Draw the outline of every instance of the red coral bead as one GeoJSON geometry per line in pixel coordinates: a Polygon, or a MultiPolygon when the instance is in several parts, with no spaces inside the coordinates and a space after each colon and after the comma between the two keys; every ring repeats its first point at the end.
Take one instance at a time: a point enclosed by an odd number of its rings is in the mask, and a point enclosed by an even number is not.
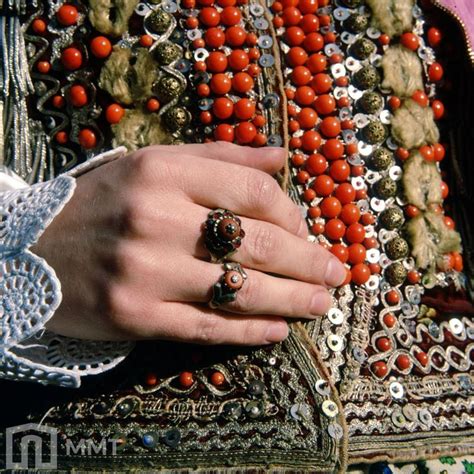
{"type": "Polygon", "coordinates": [[[233,50],[229,56],[229,64],[232,69],[236,71],[241,71],[245,69],[249,64],[249,56],[245,51],[240,49],[235,49],[237,50],[233,50]]]}
{"type": "Polygon", "coordinates": [[[145,34],[141,36],[139,41],[141,46],[146,48],[150,48],[153,44],[153,37],[147,34],[145,34]]]}
{"type": "Polygon", "coordinates": [[[229,26],[234,26],[238,24],[241,20],[242,17],[240,9],[236,7],[232,6],[226,6],[222,11],[220,15],[221,17],[221,21],[224,25],[229,26]]]}
{"type": "Polygon", "coordinates": [[[361,243],[364,241],[365,235],[365,230],[364,226],[358,223],[352,223],[347,229],[345,237],[348,242],[353,243],[361,243]]]}
{"type": "Polygon", "coordinates": [[[356,192],[353,186],[349,183],[341,183],[337,188],[335,192],[335,196],[339,199],[342,204],[346,204],[350,203],[354,200],[356,196],[356,192]]]}
{"type": "Polygon", "coordinates": [[[223,385],[225,381],[225,377],[221,372],[217,371],[216,371],[214,372],[213,372],[210,378],[211,383],[215,386],[219,386],[223,385]]]}
{"type": "Polygon", "coordinates": [[[364,246],[358,243],[352,243],[348,248],[349,253],[349,257],[348,259],[350,263],[354,265],[359,264],[364,262],[366,258],[366,250],[364,246]]]}
{"type": "Polygon", "coordinates": [[[216,140],[226,141],[229,142],[233,142],[235,134],[233,125],[228,124],[219,124],[216,128],[214,132],[214,136],[216,140]]]}
{"type": "Polygon", "coordinates": [[[233,90],[239,93],[246,93],[250,91],[254,86],[254,82],[251,76],[244,72],[239,72],[235,74],[231,82],[233,90]]]}
{"type": "Polygon", "coordinates": [[[341,132],[341,128],[340,121],[335,117],[327,117],[322,120],[322,121],[320,125],[320,129],[323,134],[327,137],[331,138],[335,137],[341,132]]]}
{"type": "Polygon", "coordinates": [[[429,66],[428,73],[428,74],[430,81],[434,82],[438,82],[439,81],[443,78],[444,72],[443,68],[442,68],[441,64],[435,62],[429,66]]]}
{"type": "Polygon", "coordinates": [[[307,34],[318,31],[319,29],[319,20],[317,16],[313,14],[305,14],[299,24],[305,34],[307,34]]]}
{"type": "Polygon", "coordinates": [[[326,158],[322,155],[317,153],[318,154],[311,154],[308,158],[306,162],[306,168],[309,173],[314,176],[323,174],[327,168],[327,162],[326,158]]]}
{"type": "Polygon", "coordinates": [[[210,88],[207,84],[203,83],[198,85],[196,90],[199,97],[208,97],[210,94],[210,88]]]}
{"type": "Polygon", "coordinates": [[[295,7],[289,7],[284,9],[282,13],[282,18],[286,27],[291,26],[297,25],[301,20],[302,18],[302,15],[299,9],[295,7]]]}
{"type": "MultiPolygon", "coordinates": [[[[234,112],[236,117],[241,120],[248,120],[252,118],[255,114],[256,107],[254,102],[249,99],[243,98],[236,102],[234,108],[234,112]]],[[[254,125],[259,126],[255,122],[254,120],[254,125]]]]}
{"type": "Polygon", "coordinates": [[[82,107],[88,103],[88,97],[86,89],[81,85],[75,85],[71,86],[69,90],[69,97],[71,104],[75,107],[82,107]]]}
{"type": "Polygon", "coordinates": [[[324,46],[324,40],[323,36],[319,33],[315,32],[311,33],[309,33],[304,40],[303,45],[306,51],[310,53],[314,53],[320,51],[324,46]]]}
{"type": "Polygon", "coordinates": [[[413,51],[417,50],[419,46],[420,45],[418,36],[416,34],[409,32],[402,34],[401,38],[400,39],[401,44],[407,48],[413,51]]]}
{"type": "Polygon", "coordinates": [[[399,369],[403,371],[407,370],[411,367],[412,363],[410,358],[407,354],[402,354],[398,356],[396,360],[396,364],[399,369]]]}
{"type": "Polygon", "coordinates": [[[101,59],[105,58],[109,56],[112,50],[112,45],[109,39],[103,36],[98,36],[93,39],[90,44],[91,51],[94,56],[101,59]]]}
{"type": "Polygon", "coordinates": [[[242,46],[245,42],[247,34],[243,28],[238,26],[233,26],[225,30],[225,40],[229,46],[237,47],[242,46]]]}
{"type": "Polygon", "coordinates": [[[61,109],[65,105],[65,101],[63,97],[59,95],[53,96],[52,103],[55,108],[61,109]]]}
{"type": "Polygon", "coordinates": [[[342,238],[344,234],[346,227],[342,221],[336,218],[335,219],[331,219],[326,223],[325,230],[325,236],[331,240],[338,240],[342,238]]]}
{"type": "Polygon", "coordinates": [[[286,57],[288,62],[290,66],[294,67],[304,65],[305,63],[308,59],[308,55],[306,51],[301,47],[297,46],[293,46],[295,47],[291,47],[286,57]]]}
{"type": "Polygon", "coordinates": [[[445,199],[448,197],[449,192],[449,188],[446,182],[442,181],[441,184],[441,188],[442,198],[445,199]]]}
{"type": "Polygon", "coordinates": [[[323,148],[323,153],[326,158],[330,160],[337,160],[343,157],[344,151],[344,146],[341,141],[335,138],[331,138],[324,143],[323,148]]]}
{"type": "Polygon", "coordinates": [[[218,26],[221,20],[221,16],[216,8],[212,7],[205,7],[200,11],[199,15],[199,19],[204,26],[210,27],[214,27],[218,26]]]}
{"type": "Polygon", "coordinates": [[[256,127],[250,122],[240,122],[235,128],[235,133],[236,139],[239,144],[247,144],[252,142],[256,136],[257,132],[256,127]]]}
{"type": "Polygon", "coordinates": [[[441,119],[444,115],[445,111],[444,104],[439,100],[434,100],[431,105],[433,112],[435,121],[441,119]]]}
{"type": "Polygon", "coordinates": [[[443,145],[439,143],[437,143],[433,145],[433,149],[434,157],[435,161],[439,161],[438,162],[444,159],[445,155],[445,149],[443,145]]]}
{"type": "Polygon", "coordinates": [[[312,130],[308,131],[306,131],[301,138],[302,142],[302,147],[305,151],[312,152],[319,148],[321,144],[321,138],[320,134],[316,131],[312,130]]]}
{"type": "Polygon", "coordinates": [[[429,359],[428,355],[424,352],[422,351],[418,351],[415,356],[419,363],[424,367],[428,365],[429,359]]]}
{"type": "Polygon", "coordinates": [[[341,182],[346,181],[350,174],[350,165],[344,160],[337,160],[332,162],[330,166],[329,173],[332,178],[337,182],[341,182]]]}
{"type": "Polygon", "coordinates": [[[83,57],[82,59],[82,54],[80,50],[74,47],[69,47],[64,50],[61,55],[61,61],[64,67],[69,70],[75,70],[79,69],[82,65],[83,57]]]}
{"type": "Polygon", "coordinates": [[[234,108],[234,103],[229,99],[224,97],[216,98],[213,104],[213,112],[216,117],[220,119],[226,119],[232,116],[234,108]]]}
{"type": "Polygon", "coordinates": [[[340,218],[346,225],[350,225],[358,222],[360,218],[360,211],[358,207],[354,204],[350,203],[346,203],[348,204],[344,204],[342,210],[340,218]]]}
{"type": "Polygon", "coordinates": [[[391,96],[388,102],[390,109],[393,111],[397,110],[401,105],[401,101],[399,97],[395,96],[391,96]]]}
{"type": "Polygon", "coordinates": [[[352,276],[352,280],[355,284],[360,285],[362,285],[366,283],[370,277],[371,276],[371,272],[369,268],[366,264],[362,263],[357,263],[359,264],[354,265],[351,270],[352,276]]]}
{"type": "Polygon", "coordinates": [[[295,67],[292,72],[291,78],[294,85],[298,86],[302,86],[306,85],[310,80],[311,82],[312,75],[310,71],[307,67],[303,66],[300,65],[295,67]]]}
{"type": "Polygon", "coordinates": [[[69,26],[73,25],[77,22],[78,16],[78,11],[76,7],[72,5],[67,4],[60,7],[56,14],[57,19],[60,24],[64,26],[69,26]]]}
{"type": "Polygon", "coordinates": [[[334,189],[334,182],[330,176],[324,175],[319,175],[314,181],[312,185],[313,189],[317,192],[318,196],[329,196],[334,189]]]}
{"type": "Polygon", "coordinates": [[[46,23],[43,19],[37,18],[32,23],[32,30],[37,34],[42,35],[46,32],[47,28],[47,24],[46,23]]]}
{"type": "Polygon", "coordinates": [[[302,14],[310,14],[315,13],[318,9],[319,5],[318,4],[318,0],[300,0],[298,4],[298,7],[302,14]]]}
{"type": "Polygon", "coordinates": [[[325,197],[320,204],[320,208],[323,216],[327,218],[333,218],[339,216],[342,209],[341,203],[337,198],[333,197],[325,197]]]}
{"type": "Polygon", "coordinates": [[[302,128],[306,129],[310,129],[314,127],[317,122],[318,118],[317,112],[313,110],[315,109],[310,108],[306,107],[308,108],[302,108],[297,117],[298,121],[302,128]]]}
{"type": "Polygon", "coordinates": [[[68,136],[66,132],[64,131],[59,131],[55,136],[55,140],[56,138],[57,143],[62,144],[66,144],[68,141],[68,136]]]}
{"type": "Polygon", "coordinates": [[[91,149],[96,147],[97,143],[97,138],[95,132],[90,129],[85,128],[80,131],[78,135],[78,140],[80,145],[85,149],[91,149]]]}
{"type": "Polygon", "coordinates": [[[315,107],[318,113],[322,115],[328,115],[335,111],[336,105],[336,101],[332,96],[327,94],[322,95],[318,96],[315,102],[315,107]]]}
{"type": "Polygon", "coordinates": [[[211,52],[206,60],[206,64],[207,68],[210,72],[216,73],[220,73],[225,71],[227,67],[228,63],[227,57],[223,52],[214,51],[216,52],[211,52]]]}
{"type": "Polygon", "coordinates": [[[226,34],[221,28],[213,27],[207,30],[204,35],[205,44],[212,48],[218,48],[224,45],[224,43],[226,40],[226,34]]]}
{"type": "Polygon", "coordinates": [[[390,290],[386,295],[386,299],[389,304],[391,305],[395,305],[399,303],[400,297],[398,293],[394,290],[390,290]]]}
{"type": "Polygon", "coordinates": [[[116,124],[120,122],[120,121],[123,117],[125,112],[123,108],[118,104],[115,103],[108,106],[105,113],[106,119],[109,123],[114,124],[116,124]]]}
{"type": "Polygon", "coordinates": [[[439,46],[440,43],[442,39],[442,34],[440,30],[434,27],[431,27],[428,31],[427,35],[430,46],[435,47],[439,46]]]}
{"type": "Polygon", "coordinates": [[[36,66],[37,70],[42,74],[47,74],[50,70],[51,68],[51,64],[47,61],[39,61],[36,66]]]}
{"type": "Polygon", "coordinates": [[[313,74],[322,72],[326,70],[327,66],[327,60],[326,56],[320,53],[317,53],[310,55],[306,62],[306,65],[308,68],[313,74]]]}
{"type": "Polygon", "coordinates": [[[189,372],[181,372],[180,376],[179,377],[179,381],[180,385],[184,388],[189,388],[193,385],[194,381],[193,373],[189,372]]]}
{"type": "Polygon", "coordinates": [[[424,91],[418,90],[413,93],[412,98],[414,100],[420,105],[423,107],[427,107],[429,105],[429,101],[428,97],[424,91]]]}
{"type": "Polygon", "coordinates": [[[230,91],[232,84],[230,77],[223,73],[219,73],[213,75],[210,82],[210,87],[213,92],[218,95],[222,95],[226,94],[230,91]]]}
{"type": "Polygon", "coordinates": [[[331,248],[330,250],[332,254],[338,258],[342,263],[346,263],[348,259],[349,255],[349,252],[347,247],[343,244],[334,244],[331,248]]]}
{"type": "Polygon", "coordinates": [[[158,111],[160,107],[160,103],[157,99],[153,98],[150,98],[147,102],[146,107],[149,112],[154,112],[158,111]]]}
{"type": "Polygon", "coordinates": [[[298,104],[302,106],[306,106],[312,104],[314,101],[315,97],[315,93],[313,89],[311,87],[307,86],[301,86],[296,89],[295,96],[295,100],[298,104]]]}
{"type": "Polygon", "coordinates": [[[383,320],[384,324],[389,328],[390,328],[394,327],[397,322],[397,320],[395,316],[391,313],[388,313],[384,315],[383,320]]]}
{"type": "Polygon", "coordinates": [[[208,111],[202,111],[200,114],[199,118],[201,122],[201,123],[206,124],[206,125],[211,123],[213,118],[211,113],[208,111]]]}
{"type": "Polygon", "coordinates": [[[385,352],[389,351],[392,349],[392,345],[391,340],[385,337],[380,337],[382,338],[377,339],[376,344],[377,347],[380,351],[385,352]]]}
{"type": "Polygon", "coordinates": [[[373,363],[371,367],[371,369],[375,376],[379,378],[384,378],[388,373],[388,368],[385,362],[381,361],[376,361],[378,362],[373,363]]]}
{"type": "Polygon", "coordinates": [[[331,77],[327,74],[323,73],[317,73],[311,81],[311,85],[317,94],[324,94],[330,91],[332,87],[332,81],[331,77]]]}
{"type": "Polygon", "coordinates": [[[298,46],[302,44],[305,38],[305,34],[302,28],[301,28],[297,26],[291,26],[286,30],[285,35],[285,39],[289,46],[298,46]]]}

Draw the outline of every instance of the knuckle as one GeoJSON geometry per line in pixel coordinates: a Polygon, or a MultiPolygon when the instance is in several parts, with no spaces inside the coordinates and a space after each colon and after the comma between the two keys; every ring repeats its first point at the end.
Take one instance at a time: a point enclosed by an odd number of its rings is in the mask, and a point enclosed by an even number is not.
{"type": "Polygon", "coordinates": [[[248,174],[246,189],[250,207],[265,212],[272,208],[276,202],[281,191],[275,180],[262,172],[257,172],[255,171],[248,174]]]}
{"type": "Polygon", "coordinates": [[[273,260],[278,254],[280,245],[278,243],[278,238],[275,232],[265,225],[260,225],[256,228],[255,232],[248,236],[246,244],[248,250],[252,265],[259,266],[263,265],[268,262],[273,260]]]}
{"type": "Polygon", "coordinates": [[[261,283],[255,277],[249,281],[238,291],[236,300],[231,304],[233,310],[243,313],[249,313],[253,314],[258,312],[259,304],[261,293],[261,283]]]}
{"type": "Polygon", "coordinates": [[[221,339],[220,332],[221,322],[220,318],[212,314],[204,314],[196,328],[195,338],[194,338],[197,343],[206,345],[215,344],[219,343],[221,339]]]}

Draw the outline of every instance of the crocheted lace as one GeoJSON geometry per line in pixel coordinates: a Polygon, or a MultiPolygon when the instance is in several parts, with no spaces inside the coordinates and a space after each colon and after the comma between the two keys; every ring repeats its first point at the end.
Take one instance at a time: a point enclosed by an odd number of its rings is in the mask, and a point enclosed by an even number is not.
{"type": "Polygon", "coordinates": [[[55,384],[67,387],[78,387],[82,376],[100,373],[113,367],[123,360],[132,348],[132,343],[126,342],[84,341],[57,335],[45,329],[45,324],[53,315],[62,300],[60,283],[54,271],[45,261],[28,250],[38,239],[45,229],[73,195],[76,180],[69,176],[62,176],[53,180],[21,189],[0,192],[0,378],[34,381],[45,384],[55,384]]]}

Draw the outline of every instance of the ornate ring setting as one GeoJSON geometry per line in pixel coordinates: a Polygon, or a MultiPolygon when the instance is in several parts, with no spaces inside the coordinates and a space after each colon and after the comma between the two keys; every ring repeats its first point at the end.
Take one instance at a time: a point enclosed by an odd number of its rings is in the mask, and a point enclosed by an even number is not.
{"type": "Polygon", "coordinates": [[[223,209],[216,209],[208,213],[208,218],[205,223],[205,244],[211,255],[212,262],[221,262],[231,256],[240,247],[241,242],[245,235],[244,231],[241,227],[241,220],[237,217],[231,211],[223,209]]]}
{"type": "Polygon", "coordinates": [[[235,301],[238,292],[242,287],[248,276],[239,263],[225,263],[223,266],[225,271],[217,283],[213,287],[213,294],[212,298],[208,303],[211,308],[214,309],[223,304],[235,301]]]}

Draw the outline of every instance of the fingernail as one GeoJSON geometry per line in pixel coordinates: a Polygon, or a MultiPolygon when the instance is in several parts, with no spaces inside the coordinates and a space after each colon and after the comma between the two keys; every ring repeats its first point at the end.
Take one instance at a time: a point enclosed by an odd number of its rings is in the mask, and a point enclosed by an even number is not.
{"type": "Polygon", "coordinates": [[[269,325],[266,333],[265,338],[268,343],[274,343],[279,342],[287,338],[288,334],[288,325],[284,320],[279,322],[274,322],[269,325]]]}
{"type": "Polygon", "coordinates": [[[328,263],[325,276],[325,283],[329,286],[337,287],[343,283],[346,277],[346,272],[345,268],[341,262],[337,258],[331,257],[328,263]]]}
{"type": "Polygon", "coordinates": [[[330,295],[328,291],[320,289],[313,296],[311,306],[311,314],[316,316],[320,316],[324,314],[331,308],[332,304],[332,300],[330,295]]]}

